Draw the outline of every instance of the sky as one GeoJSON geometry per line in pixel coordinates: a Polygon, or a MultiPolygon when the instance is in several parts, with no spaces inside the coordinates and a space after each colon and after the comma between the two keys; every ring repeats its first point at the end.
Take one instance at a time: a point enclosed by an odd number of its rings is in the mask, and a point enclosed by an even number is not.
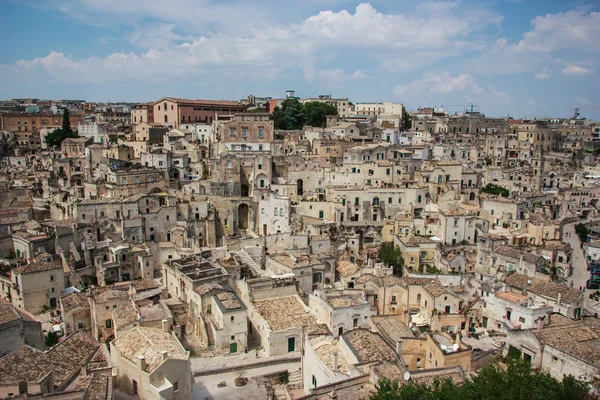
{"type": "Polygon", "coordinates": [[[339,0],[43,0],[0,0],[0,98],[39,98],[142,102],[166,96],[197,99],[240,100],[250,94],[280,98],[291,88],[300,97],[314,97],[320,94],[349,98],[351,102],[400,101],[409,109],[430,106],[461,112],[470,103],[488,116],[521,118],[571,116],[576,106],[584,117],[600,120],[600,110],[586,109],[600,106],[600,0],[500,0],[432,1],[397,0],[362,2],[339,0]]]}

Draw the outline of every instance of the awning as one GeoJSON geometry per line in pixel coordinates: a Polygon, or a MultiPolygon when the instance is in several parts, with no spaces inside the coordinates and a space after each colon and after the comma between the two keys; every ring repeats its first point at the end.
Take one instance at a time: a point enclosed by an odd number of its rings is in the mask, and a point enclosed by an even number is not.
{"type": "Polygon", "coordinates": [[[420,313],[418,314],[411,315],[411,320],[415,326],[416,325],[418,327],[429,325],[426,319],[420,313]]]}

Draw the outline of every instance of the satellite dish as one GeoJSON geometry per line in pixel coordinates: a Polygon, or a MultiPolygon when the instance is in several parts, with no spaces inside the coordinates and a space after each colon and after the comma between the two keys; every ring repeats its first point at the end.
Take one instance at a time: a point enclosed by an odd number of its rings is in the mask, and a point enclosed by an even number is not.
{"type": "Polygon", "coordinates": [[[462,279],[461,281],[461,285],[464,285],[465,283],[465,279],[462,279]]]}
{"type": "Polygon", "coordinates": [[[446,351],[447,350],[447,346],[442,344],[440,344],[440,347],[442,351],[446,351]]]}
{"type": "Polygon", "coordinates": [[[528,285],[531,284],[531,280],[529,280],[531,279],[527,280],[527,283],[528,285]]]}
{"type": "Polygon", "coordinates": [[[453,351],[457,351],[459,347],[459,345],[455,343],[452,347],[453,351]]]}
{"type": "Polygon", "coordinates": [[[409,322],[409,328],[412,328],[413,326],[413,322],[411,322],[413,321],[409,322]]]}
{"type": "Polygon", "coordinates": [[[405,381],[409,381],[411,376],[410,372],[408,371],[406,371],[403,376],[403,377],[405,381]]]}

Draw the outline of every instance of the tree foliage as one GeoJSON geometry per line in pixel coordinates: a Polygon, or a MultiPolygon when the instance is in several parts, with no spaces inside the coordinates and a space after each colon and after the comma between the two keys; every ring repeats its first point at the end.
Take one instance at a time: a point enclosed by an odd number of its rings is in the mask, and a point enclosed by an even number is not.
{"type": "Polygon", "coordinates": [[[318,127],[325,127],[328,115],[337,115],[337,109],[333,106],[325,103],[317,102],[309,102],[302,104],[297,98],[292,98],[284,100],[281,107],[275,107],[273,115],[275,129],[288,130],[300,130],[306,125],[318,127]]]}
{"type": "Polygon", "coordinates": [[[589,233],[589,228],[584,224],[579,224],[575,225],[575,231],[576,233],[579,237],[582,244],[587,241],[587,237],[589,233]]]}
{"type": "Polygon", "coordinates": [[[59,146],[65,138],[78,138],[77,132],[72,130],[70,122],[69,113],[68,109],[65,107],[63,114],[62,127],[57,129],[52,132],[47,134],[45,140],[46,144],[51,148],[55,148],[59,146]]]}
{"type": "Polygon", "coordinates": [[[405,111],[403,115],[402,126],[403,130],[408,130],[412,128],[412,118],[409,113],[405,111]]]}
{"type": "Polygon", "coordinates": [[[376,387],[377,391],[369,397],[369,400],[479,400],[530,400],[534,399],[555,400],[577,400],[591,399],[588,385],[570,376],[565,377],[561,382],[546,373],[532,372],[529,364],[519,360],[509,360],[506,369],[494,364],[482,368],[477,375],[466,379],[465,383],[460,386],[453,385],[450,380],[438,382],[431,386],[427,386],[411,382],[400,386],[397,381],[382,380],[377,383],[376,387]]]}
{"type": "Polygon", "coordinates": [[[503,196],[501,197],[509,197],[510,193],[511,192],[507,189],[501,186],[489,183],[486,186],[482,188],[482,192],[487,193],[503,196]]]}
{"type": "Polygon", "coordinates": [[[378,255],[379,261],[393,268],[394,274],[401,277],[404,263],[400,250],[395,246],[393,242],[383,242],[379,248],[378,255]]]}
{"type": "Polygon", "coordinates": [[[14,142],[11,142],[5,134],[6,133],[2,133],[0,139],[0,157],[3,157],[10,156],[14,155],[14,142]]]}

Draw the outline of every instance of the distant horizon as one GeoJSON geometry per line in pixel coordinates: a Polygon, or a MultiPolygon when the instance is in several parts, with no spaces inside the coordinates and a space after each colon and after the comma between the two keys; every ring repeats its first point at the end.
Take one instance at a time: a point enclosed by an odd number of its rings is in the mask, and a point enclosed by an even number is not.
{"type": "MultiPolygon", "coordinates": [[[[105,101],[90,100],[70,98],[45,98],[30,96],[16,97],[1,99],[0,101],[8,101],[16,99],[36,99],[42,101],[72,101],[81,100],[87,103],[114,104],[137,104],[154,102],[162,98],[178,98],[182,99],[184,97],[166,96],[159,97],[154,100],[138,101],[124,101],[126,100],[115,101],[111,100],[105,101]]],[[[572,119],[574,108],[568,116],[549,115],[547,116],[534,115],[536,116],[510,115],[510,119],[548,119],[553,118],[572,119]]],[[[390,102],[403,104],[406,111],[416,111],[420,108],[440,108],[441,106],[430,105],[422,106],[413,109],[405,107],[407,105],[397,101],[388,100],[378,101],[354,101],[350,98],[348,100],[354,104],[363,103],[377,103],[390,102]]],[[[224,98],[219,99],[199,98],[184,98],[188,100],[205,100],[228,101],[239,101],[247,98],[247,96],[236,100],[224,98]]],[[[497,115],[489,114],[482,110],[475,109],[474,112],[479,112],[489,118],[507,118],[507,115],[497,115]]],[[[600,121],[600,112],[598,119],[588,117],[583,113],[586,111],[583,106],[579,116],[585,120],[596,121],[600,121]]],[[[452,111],[444,110],[450,117],[456,113],[460,114],[470,110],[465,109],[457,110],[454,107],[452,111]]],[[[317,96],[297,97],[301,99],[308,98],[313,98],[317,96]]],[[[272,97],[274,99],[285,99],[285,97],[272,97]]],[[[264,96],[254,95],[257,97],[270,97],[272,96],[264,96]]],[[[333,98],[346,97],[342,96],[337,97],[333,98]]]]}

